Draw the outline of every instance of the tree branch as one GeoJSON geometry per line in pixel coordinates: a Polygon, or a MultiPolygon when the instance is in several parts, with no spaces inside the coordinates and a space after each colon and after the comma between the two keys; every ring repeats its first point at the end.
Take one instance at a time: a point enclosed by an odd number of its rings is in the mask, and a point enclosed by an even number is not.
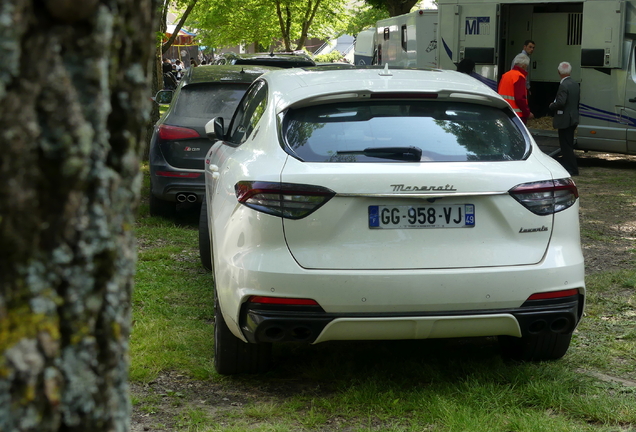
{"type": "MultiPolygon", "coordinates": [[[[162,55],[165,54],[172,45],[178,36],[179,32],[190,13],[196,4],[197,0],[191,0],[175,28],[175,29],[169,39],[163,44],[161,49],[162,55]]],[[[167,27],[167,23],[166,19],[167,15],[167,5],[165,5],[163,20],[164,26],[164,34],[167,27]]]]}

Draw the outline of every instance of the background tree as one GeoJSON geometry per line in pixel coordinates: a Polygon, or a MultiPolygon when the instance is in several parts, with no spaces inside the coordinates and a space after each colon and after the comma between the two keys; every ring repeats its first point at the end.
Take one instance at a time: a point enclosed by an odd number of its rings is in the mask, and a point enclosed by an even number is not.
{"type": "MultiPolygon", "coordinates": [[[[185,22],[196,4],[197,0],[154,0],[161,2],[156,39],[157,47],[154,66],[152,70],[152,85],[151,94],[154,95],[163,87],[162,56],[167,52],[174,42],[185,22]],[[181,15],[171,36],[164,41],[167,33],[168,15],[171,10],[182,11],[181,15]]],[[[160,116],[159,108],[157,104],[152,104],[149,121],[146,126],[146,140],[143,155],[143,160],[148,160],[150,141],[154,126],[160,116]]]]}
{"type": "Polygon", "coordinates": [[[420,2],[420,0],[365,0],[365,2],[374,8],[388,12],[389,16],[391,17],[409,13],[414,6],[420,2]]]}
{"type": "Polygon", "coordinates": [[[140,189],[139,157],[148,116],[149,70],[154,59],[157,0],[3,0],[0,4],[3,61],[0,65],[0,185],[0,411],[1,432],[25,431],[99,432],[128,430],[130,409],[127,381],[128,338],[130,330],[130,299],[136,259],[133,225],[140,189]]]}
{"type": "Polygon", "coordinates": [[[355,7],[349,10],[350,19],[347,22],[343,34],[356,35],[362,31],[370,27],[375,27],[377,21],[388,18],[390,17],[386,9],[380,9],[372,7],[366,3],[355,7]]]}
{"type": "Polygon", "coordinates": [[[191,27],[197,29],[198,38],[202,45],[220,48],[242,44],[254,44],[271,49],[278,45],[285,51],[298,50],[304,48],[307,38],[314,37],[328,39],[343,33],[351,16],[346,12],[344,0],[199,0],[187,23],[191,27]]]}
{"type": "Polygon", "coordinates": [[[163,37],[167,32],[168,14],[172,6],[175,10],[182,11],[181,15],[172,34],[168,37],[166,41],[161,43],[161,54],[165,54],[172,45],[178,36],[180,31],[196,4],[198,0],[163,0],[160,22],[159,21],[160,26],[159,30],[163,37]]]}

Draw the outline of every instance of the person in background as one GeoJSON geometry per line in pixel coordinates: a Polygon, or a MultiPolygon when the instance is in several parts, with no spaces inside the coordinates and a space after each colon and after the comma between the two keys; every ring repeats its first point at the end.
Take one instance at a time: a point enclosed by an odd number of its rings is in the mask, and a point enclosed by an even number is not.
{"type": "Polygon", "coordinates": [[[173,65],[169,59],[165,58],[163,61],[162,68],[163,79],[164,89],[169,90],[174,90],[176,87],[176,81],[175,77],[173,73],[173,65]]]}
{"type": "Polygon", "coordinates": [[[558,131],[559,142],[561,150],[561,156],[560,161],[563,167],[573,176],[579,175],[577,161],[574,152],[574,133],[579,121],[579,109],[580,91],[579,84],[571,78],[572,66],[567,62],[561,62],[558,67],[558,72],[561,78],[560,84],[554,102],[549,105],[550,110],[554,112],[553,125],[558,131]]]}
{"type": "MultiPolygon", "coordinates": [[[[535,48],[535,42],[531,40],[526,40],[524,43],[523,48],[520,54],[524,54],[529,57],[531,56],[535,48]]],[[[529,95],[531,94],[530,87],[530,77],[529,73],[530,67],[529,67],[525,70],[527,70],[528,74],[526,78],[526,86],[529,95]]],[[[515,68],[514,67],[514,59],[511,65],[511,69],[515,68]]]]}
{"type": "MultiPolygon", "coordinates": [[[[535,42],[531,40],[526,40],[524,43],[523,48],[520,54],[523,54],[528,56],[529,57],[531,56],[535,48],[535,42]]],[[[513,62],[510,69],[514,68],[514,59],[513,62]]]]}
{"type": "Polygon", "coordinates": [[[520,118],[524,124],[530,119],[534,118],[534,115],[531,113],[528,105],[526,84],[527,70],[530,60],[528,56],[524,54],[518,54],[513,61],[514,67],[503,75],[498,88],[498,92],[511,106],[513,110],[520,118]]]}
{"type": "Polygon", "coordinates": [[[206,65],[207,63],[207,61],[206,60],[202,60],[201,63],[201,65],[206,65]]]}
{"type": "Polygon", "coordinates": [[[170,60],[166,58],[163,59],[162,68],[162,73],[168,73],[172,72],[172,64],[170,60]]]}
{"type": "Polygon", "coordinates": [[[179,80],[181,79],[183,72],[183,70],[184,68],[179,59],[178,58],[175,62],[175,63],[177,74],[176,78],[179,80]]]}

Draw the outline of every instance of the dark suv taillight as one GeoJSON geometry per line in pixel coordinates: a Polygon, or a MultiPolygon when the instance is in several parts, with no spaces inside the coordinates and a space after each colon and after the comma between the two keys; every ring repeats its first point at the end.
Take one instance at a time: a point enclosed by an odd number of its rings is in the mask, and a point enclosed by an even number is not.
{"type": "Polygon", "coordinates": [[[335,195],[335,191],[319,186],[276,182],[242,181],[235,185],[236,196],[240,203],[261,212],[290,219],[301,219],[314,212],[328,201],[335,195]]]}
{"type": "Polygon", "coordinates": [[[194,138],[199,138],[200,134],[195,130],[188,128],[166,125],[160,125],[158,129],[158,135],[160,139],[165,140],[174,140],[194,138]]]}
{"type": "Polygon", "coordinates": [[[538,215],[547,215],[562,211],[572,206],[576,201],[579,195],[573,179],[563,179],[551,180],[521,184],[516,186],[509,191],[510,195],[514,198],[530,211],[538,215]]]}

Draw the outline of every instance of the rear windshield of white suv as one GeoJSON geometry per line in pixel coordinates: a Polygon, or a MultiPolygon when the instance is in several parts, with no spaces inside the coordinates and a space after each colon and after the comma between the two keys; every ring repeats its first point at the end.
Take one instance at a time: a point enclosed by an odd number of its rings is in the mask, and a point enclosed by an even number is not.
{"type": "Polygon", "coordinates": [[[523,160],[527,157],[530,147],[524,136],[505,111],[491,107],[476,104],[436,101],[364,101],[366,102],[337,103],[290,109],[285,116],[283,126],[283,135],[288,152],[301,160],[311,162],[375,162],[402,161],[406,162],[503,161],[523,160]]]}

